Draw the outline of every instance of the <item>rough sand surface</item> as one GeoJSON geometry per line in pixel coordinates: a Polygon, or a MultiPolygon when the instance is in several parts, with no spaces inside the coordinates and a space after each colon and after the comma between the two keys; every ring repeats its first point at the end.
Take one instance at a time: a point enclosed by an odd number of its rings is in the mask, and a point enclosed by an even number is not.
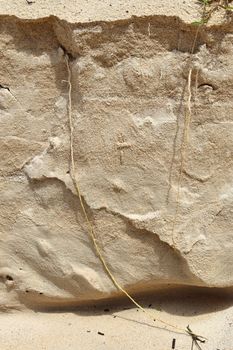
{"type": "MultiPolygon", "coordinates": [[[[123,307],[130,307],[123,303],[120,307],[107,304],[97,308],[90,308],[86,310],[60,313],[38,313],[32,312],[0,315],[0,334],[1,350],[29,350],[33,349],[44,350],[93,350],[172,350],[172,339],[176,339],[175,350],[190,350],[193,342],[189,336],[159,328],[162,324],[152,322],[141,312],[136,309],[123,310],[123,307]],[[98,334],[99,331],[105,335],[98,334]]],[[[149,299],[143,303],[148,306],[152,302],[152,308],[146,309],[153,313],[153,307],[156,303],[157,309],[162,310],[159,314],[162,319],[184,328],[188,325],[197,333],[208,338],[205,344],[200,344],[203,350],[233,350],[233,307],[229,307],[230,300],[223,302],[222,298],[200,294],[193,295],[189,293],[185,295],[180,292],[171,295],[165,294],[153,301],[149,299]]],[[[194,345],[194,350],[198,349],[194,345]]]]}
{"type": "Polygon", "coordinates": [[[171,349],[172,339],[177,338],[176,350],[190,350],[192,340],[186,335],[180,335],[149,325],[146,315],[136,310],[122,310],[124,304],[120,299],[117,307],[108,303],[103,307],[66,311],[70,307],[119,295],[93,248],[80,203],[81,197],[95,231],[96,239],[108,266],[120,284],[130,292],[145,293],[154,289],[176,285],[183,286],[179,293],[164,292],[152,301],[142,300],[143,305],[156,305],[160,319],[183,328],[190,324],[193,331],[209,338],[202,350],[232,350],[232,302],[226,294],[227,288],[233,286],[232,228],[233,224],[233,153],[232,134],[233,117],[232,65],[233,45],[232,24],[222,9],[213,15],[212,24],[224,19],[224,25],[206,28],[198,32],[190,23],[200,17],[200,9],[196,1],[56,1],[35,0],[29,4],[25,0],[0,1],[0,156],[0,187],[1,191],[0,214],[0,310],[7,312],[0,315],[0,349],[89,349],[149,349],[164,350],[171,349]],[[76,168],[74,172],[80,186],[80,198],[70,175],[70,142],[72,138],[76,168]],[[185,285],[207,288],[188,295],[181,292],[185,285]],[[185,156],[182,147],[187,130],[188,134],[185,156]],[[211,295],[213,287],[219,287],[218,295],[211,295]],[[71,104],[71,123],[68,118],[68,108],[71,104]],[[61,313],[49,313],[55,306],[61,313]],[[180,209],[176,214],[178,196],[180,209]],[[187,114],[191,120],[187,127],[187,114]],[[73,87],[68,95],[68,86],[73,87]]]}
{"type": "Polygon", "coordinates": [[[48,1],[44,0],[35,0],[33,4],[28,5],[26,0],[13,0],[9,1],[5,0],[0,0],[0,13],[3,15],[11,15],[26,19],[34,19],[46,17],[53,15],[65,20],[76,23],[103,21],[110,21],[129,18],[132,16],[151,16],[155,15],[178,16],[186,22],[191,22],[199,16],[199,6],[195,0],[177,0],[173,1],[167,0],[163,1],[157,0],[152,1],[150,0],[139,1],[129,0],[125,1],[119,0],[99,0],[95,1],[85,0],[71,0],[67,1],[61,0],[52,0],[48,1]]]}

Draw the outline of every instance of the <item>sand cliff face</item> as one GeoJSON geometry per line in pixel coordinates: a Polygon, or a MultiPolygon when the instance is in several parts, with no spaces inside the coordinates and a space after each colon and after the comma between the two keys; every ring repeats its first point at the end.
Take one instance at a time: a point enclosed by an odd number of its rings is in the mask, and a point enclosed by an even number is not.
{"type": "Polygon", "coordinates": [[[70,128],[68,114],[69,101],[72,109],[74,161],[81,195],[90,221],[93,226],[99,246],[109,268],[122,286],[130,291],[143,291],[173,284],[215,287],[233,287],[233,235],[232,231],[233,217],[233,108],[232,99],[233,68],[232,64],[233,44],[232,25],[228,23],[199,31],[193,55],[189,55],[196,35],[196,28],[175,16],[144,16],[111,21],[94,21],[90,23],[70,23],[66,20],[53,17],[27,21],[24,14],[21,19],[3,15],[0,20],[1,77],[0,84],[0,184],[1,191],[0,212],[0,299],[2,308],[31,307],[74,304],[117,295],[117,290],[96,255],[70,174],[70,128]],[[69,81],[66,57],[68,57],[71,76],[71,100],[68,93],[69,81]]]}

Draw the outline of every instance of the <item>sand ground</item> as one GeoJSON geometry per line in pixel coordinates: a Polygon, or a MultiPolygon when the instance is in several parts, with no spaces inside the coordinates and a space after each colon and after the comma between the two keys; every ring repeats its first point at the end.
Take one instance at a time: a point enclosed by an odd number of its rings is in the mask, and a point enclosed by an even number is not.
{"type": "MultiPolygon", "coordinates": [[[[103,350],[108,349],[115,350],[146,349],[167,350],[172,349],[172,343],[175,338],[175,350],[188,350],[192,348],[192,341],[189,336],[164,329],[162,324],[153,322],[142,312],[134,308],[126,309],[131,306],[123,302],[119,305],[105,304],[95,307],[91,307],[64,312],[22,312],[0,315],[0,336],[1,350],[18,349],[16,350],[42,349],[46,350],[85,349],[103,350]]],[[[233,311],[232,300],[225,296],[200,294],[187,291],[184,295],[177,292],[168,292],[154,298],[147,298],[142,301],[149,311],[171,323],[184,328],[188,325],[197,333],[209,338],[205,344],[200,344],[202,350],[233,350],[233,311]],[[151,303],[152,307],[148,308],[151,303]]]]}
{"type": "Polygon", "coordinates": [[[143,0],[143,2],[138,0],[129,0],[125,1],[121,0],[100,0],[96,1],[92,0],[71,0],[67,1],[61,0],[34,0],[30,6],[26,0],[0,0],[0,14],[5,15],[12,15],[20,18],[31,19],[46,17],[53,15],[70,22],[81,23],[96,21],[111,21],[128,18],[132,16],[151,16],[155,15],[178,16],[183,20],[187,22],[191,22],[199,17],[199,13],[200,7],[196,0],[174,0],[176,1],[166,0],[163,1],[159,0],[143,0]]]}

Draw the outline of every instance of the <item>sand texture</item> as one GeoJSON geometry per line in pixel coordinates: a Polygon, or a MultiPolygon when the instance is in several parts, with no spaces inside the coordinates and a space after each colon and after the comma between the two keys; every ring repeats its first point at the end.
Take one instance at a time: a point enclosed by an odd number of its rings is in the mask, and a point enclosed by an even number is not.
{"type": "MultiPolygon", "coordinates": [[[[19,313],[6,316],[7,321],[17,325],[17,318],[23,315],[36,323],[34,312],[58,310],[92,304],[100,300],[116,300],[122,295],[119,286],[134,295],[189,286],[193,290],[200,288],[208,294],[213,289],[223,297],[233,286],[233,156],[233,29],[231,18],[225,17],[222,9],[215,13],[208,26],[198,31],[192,22],[200,17],[200,7],[196,1],[150,1],[141,2],[79,1],[36,1],[32,3],[0,0],[0,207],[0,310],[8,312],[19,309],[19,313]]],[[[221,329],[225,329],[231,309],[224,308],[213,322],[221,329]]],[[[93,326],[98,318],[108,323],[107,315],[93,316],[93,326]]],[[[227,337],[224,347],[219,350],[232,350],[227,337]]],[[[46,314],[39,314],[38,322],[42,324],[46,314]]],[[[111,318],[110,327],[114,327],[115,320],[111,318]]],[[[79,317],[80,326],[85,317],[79,317]]],[[[181,318],[174,321],[182,324],[181,318]]],[[[103,349],[100,344],[94,349],[103,349]]]]}
{"type": "MultiPolygon", "coordinates": [[[[136,309],[129,309],[130,305],[121,301],[117,306],[108,302],[96,307],[80,309],[74,309],[70,312],[54,313],[38,313],[32,312],[4,314],[0,315],[0,338],[2,350],[29,350],[33,349],[44,350],[75,350],[79,349],[90,350],[172,350],[172,344],[175,338],[175,350],[192,350],[192,341],[190,336],[166,329],[163,324],[151,321],[142,313],[136,309]]],[[[146,299],[140,299],[146,309],[157,314],[165,320],[184,328],[188,325],[197,333],[207,337],[206,343],[200,344],[202,350],[233,350],[232,336],[233,320],[232,316],[233,312],[232,301],[227,295],[209,294],[202,290],[198,292],[187,289],[174,292],[164,293],[160,295],[156,294],[146,299]]],[[[200,350],[194,345],[193,350],[200,350]]]]}

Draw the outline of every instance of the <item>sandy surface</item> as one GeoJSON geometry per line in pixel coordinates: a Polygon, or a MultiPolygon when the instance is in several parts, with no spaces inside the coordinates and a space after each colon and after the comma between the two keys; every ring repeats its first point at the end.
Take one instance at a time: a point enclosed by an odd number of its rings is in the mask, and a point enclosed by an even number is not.
{"type": "MultiPolygon", "coordinates": [[[[191,350],[192,342],[189,336],[165,329],[160,323],[154,323],[143,313],[136,309],[125,309],[122,302],[121,306],[103,305],[97,308],[91,308],[60,313],[50,312],[23,312],[0,314],[0,350],[54,349],[58,350],[71,349],[109,349],[114,350],[129,349],[140,350],[144,348],[148,350],[152,349],[161,350],[172,349],[172,339],[176,339],[176,350],[191,350]]],[[[129,18],[133,16],[151,16],[155,15],[178,16],[186,22],[191,22],[199,17],[198,11],[199,7],[196,1],[190,0],[163,1],[159,0],[131,1],[83,1],[36,0],[30,5],[24,0],[0,0],[0,14],[19,17],[25,19],[34,19],[53,16],[72,22],[111,21],[129,18]]],[[[147,307],[152,304],[151,310],[156,306],[155,319],[158,314],[161,319],[184,329],[189,325],[193,331],[206,337],[208,341],[200,347],[204,350],[233,350],[233,311],[232,300],[223,295],[219,296],[207,295],[203,293],[188,293],[182,294],[170,292],[152,300],[141,301],[147,307]]]]}
{"type": "MultiPolygon", "coordinates": [[[[176,338],[176,350],[191,350],[192,341],[189,336],[164,329],[162,324],[151,322],[144,313],[135,309],[126,309],[129,305],[123,303],[120,307],[107,304],[98,307],[61,313],[40,313],[34,312],[7,314],[0,314],[0,336],[1,350],[15,349],[19,350],[40,349],[58,350],[71,349],[93,349],[97,350],[106,349],[116,350],[131,349],[137,350],[146,349],[167,350],[172,349],[172,341],[176,338]],[[105,335],[98,334],[99,331],[105,335]]],[[[196,332],[208,338],[206,344],[201,344],[202,350],[233,350],[233,308],[229,299],[225,297],[187,292],[181,295],[177,292],[170,292],[156,298],[156,302],[152,299],[143,300],[143,303],[151,313],[160,317],[164,320],[183,328],[189,325],[196,332]],[[153,310],[154,304],[160,312],[153,310]],[[151,303],[152,307],[148,308],[151,303]]]]}
{"type": "Polygon", "coordinates": [[[101,21],[116,20],[128,18],[132,16],[151,16],[155,15],[178,16],[185,21],[190,22],[199,17],[199,7],[196,1],[192,0],[178,0],[174,1],[168,0],[163,1],[159,0],[150,1],[152,0],[137,1],[131,0],[124,1],[120,0],[100,0],[96,1],[82,0],[79,1],[75,0],[63,1],[65,0],[36,0],[30,5],[28,5],[26,0],[0,0],[0,13],[3,15],[13,15],[21,18],[30,19],[34,19],[53,15],[71,22],[78,22],[101,21]]]}

